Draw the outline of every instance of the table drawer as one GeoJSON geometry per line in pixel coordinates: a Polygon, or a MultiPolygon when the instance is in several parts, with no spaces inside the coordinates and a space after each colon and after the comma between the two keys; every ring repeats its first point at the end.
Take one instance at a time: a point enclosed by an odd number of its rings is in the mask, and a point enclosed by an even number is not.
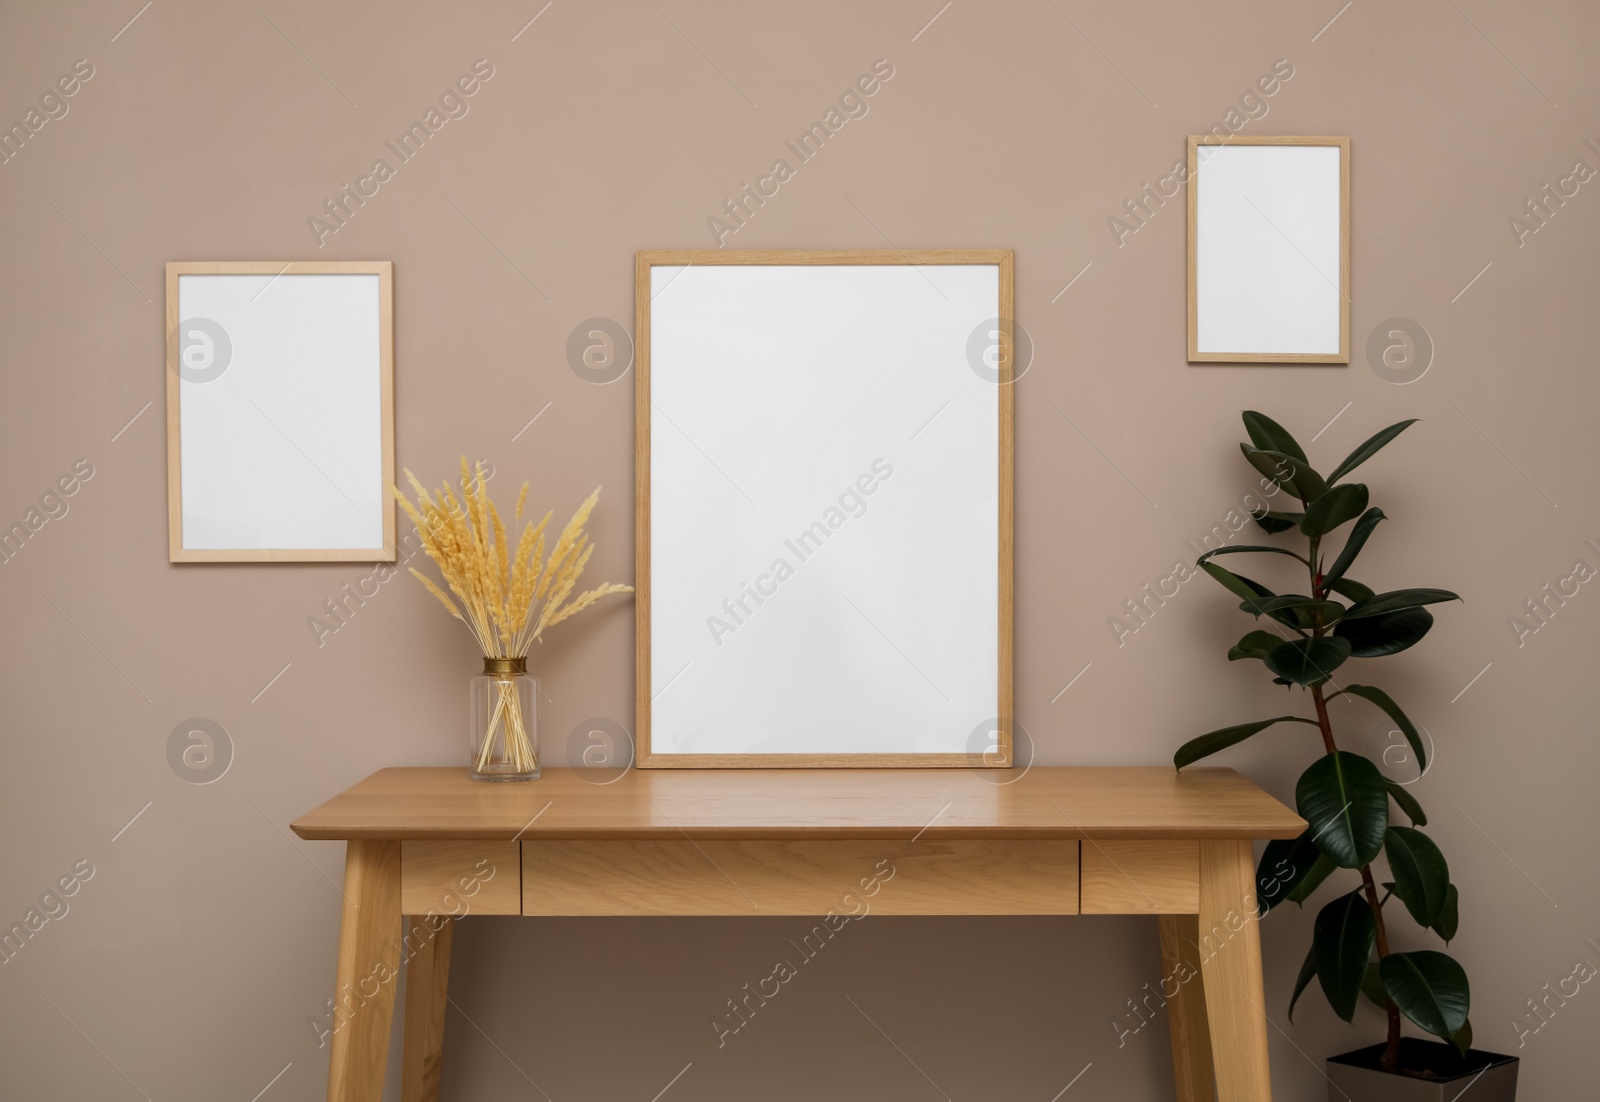
{"type": "Polygon", "coordinates": [[[1199,842],[1191,840],[1153,840],[1085,841],[1082,845],[1082,914],[1195,914],[1199,907],[1199,842]]]}
{"type": "Polygon", "coordinates": [[[810,915],[921,914],[1018,915],[1078,913],[1078,843],[1073,841],[969,840],[873,841],[728,841],[673,839],[610,841],[527,841],[522,844],[522,913],[526,915],[810,915]]]}
{"type": "Polygon", "coordinates": [[[517,842],[433,841],[406,841],[401,845],[401,911],[409,915],[435,914],[461,916],[469,914],[514,915],[521,911],[521,868],[517,842]]]}

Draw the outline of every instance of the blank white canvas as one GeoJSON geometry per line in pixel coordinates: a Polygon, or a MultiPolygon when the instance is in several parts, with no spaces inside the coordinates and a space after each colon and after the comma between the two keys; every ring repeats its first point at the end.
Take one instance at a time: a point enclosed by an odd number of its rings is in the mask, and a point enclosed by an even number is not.
{"type": "Polygon", "coordinates": [[[998,696],[998,520],[999,388],[971,370],[966,353],[973,329],[998,314],[999,274],[996,265],[874,266],[719,266],[651,269],[651,750],[655,754],[870,753],[967,753],[990,746],[970,742],[975,727],[994,722],[998,696]],[[800,544],[795,538],[816,522],[829,531],[800,544]],[[793,574],[779,582],[773,566],[787,561],[793,574]],[[771,589],[758,604],[745,589],[771,589]]]}
{"type": "Polygon", "coordinates": [[[199,550],[256,549],[375,549],[383,547],[383,482],[379,276],[363,274],[274,275],[179,275],[179,313],[184,322],[206,317],[224,328],[232,345],[231,359],[213,381],[180,381],[181,496],[184,548],[199,550]]]}
{"type": "Polygon", "coordinates": [[[1341,149],[1337,146],[1226,146],[1198,146],[1195,266],[1198,352],[1228,353],[1338,354],[1341,334],[1341,149]]]}

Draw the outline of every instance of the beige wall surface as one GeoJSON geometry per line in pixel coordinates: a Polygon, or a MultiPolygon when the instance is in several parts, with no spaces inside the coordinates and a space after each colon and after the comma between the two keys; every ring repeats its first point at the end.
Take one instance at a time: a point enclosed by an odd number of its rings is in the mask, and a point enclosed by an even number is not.
{"type": "MultiPolygon", "coordinates": [[[[1522,1056],[1524,1099],[1563,1102],[1591,1093],[1600,988],[1542,1002],[1581,960],[1600,967],[1594,705],[1600,590],[1574,564],[1600,567],[1600,309],[1600,8],[1588,2],[1204,2],[627,3],[119,2],[0,5],[0,125],[18,124],[81,65],[0,169],[0,522],[38,527],[0,567],[0,925],[21,922],[64,877],[74,891],[0,968],[0,1096],[33,1099],[315,1099],[324,1089],[327,1055],[313,1027],[331,993],[342,847],[293,839],[288,821],[381,765],[458,763],[471,641],[409,578],[372,586],[366,565],[171,566],[166,557],[162,271],[172,259],[389,259],[395,262],[398,463],[438,481],[463,452],[493,462],[497,492],[531,478],[533,502],[565,514],[602,483],[592,579],[631,578],[632,382],[600,385],[568,364],[568,335],[587,318],[630,320],[635,249],[714,246],[725,203],[787,158],[791,177],[723,242],[727,247],[1015,248],[1018,316],[1038,350],[1017,394],[1017,713],[1045,764],[1163,763],[1186,736],[1284,709],[1284,695],[1224,652],[1251,625],[1203,578],[1128,615],[1254,487],[1236,448],[1241,408],[1266,410],[1301,436],[1325,470],[1373,430],[1406,416],[1424,419],[1365,470],[1388,520],[1368,547],[1360,577],[1377,587],[1442,586],[1463,593],[1422,646],[1370,669],[1432,735],[1436,763],[1416,787],[1462,891],[1460,937],[1480,1043],[1522,1056]],[[1352,363],[1347,367],[1187,366],[1182,194],[1137,212],[1184,154],[1184,137],[1216,122],[1252,134],[1349,134],[1354,168],[1352,363]],[[894,72],[809,162],[785,148],[881,58],[894,72]],[[194,716],[226,729],[232,756],[220,780],[168,762],[169,732],[194,716]],[[408,162],[386,148],[482,58],[493,73],[408,162]],[[1381,364],[1387,332],[1424,333],[1433,357],[1421,378],[1381,364]],[[392,171],[340,227],[323,208],[382,158],[392,171]],[[1566,191],[1540,222],[1524,206],[1547,186],[1566,191]],[[333,631],[315,625],[342,598],[348,613],[333,631]]],[[[799,919],[606,921],[482,919],[461,929],[443,1077],[448,1098],[651,1099],[721,1099],[1054,1098],[1119,1098],[1171,1098],[1165,1020],[1135,1030],[1130,1003],[1160,974],[1154,922],[1146,919],[884,919],[851,927],[720,1048],[711,1023],[803,933],[799,919]]],[[[623,599],[561,627],[537,657],[548,760],[563,763],[570,730],[593,716],[632,726],[632,610],[623,599]]],[[[1277,1097],[1322,1098],[1321,1059],[1381,1037],[1371,1007],[1346,1027],[1315,997],[1285,1016],[1315,907],[1275,911],[1263,927],[1277,1097]]],[[[1221,757],[1286,799],[1316,745],[1283,728],[1221,757]]],[[[1362,702],[1334,709],[1341,738],[1358,750],[1381,745],[1388,726],[1362,702]]]]}

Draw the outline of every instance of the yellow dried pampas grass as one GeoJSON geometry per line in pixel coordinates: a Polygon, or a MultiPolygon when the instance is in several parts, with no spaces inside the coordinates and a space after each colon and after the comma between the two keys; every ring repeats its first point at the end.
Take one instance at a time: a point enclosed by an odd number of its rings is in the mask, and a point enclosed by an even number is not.
{"type": "Polygon", "coordinates": [[[529,485],[521,487],[512,524],[524,523],[513,544],[496,506],[488,496],[481,462],[470,471],[463,456],[459,492],[447,482],[435,498],[408,469],[404,472],[418,499],[413,504],[395,485],[390,488],[420,535],[425,552],[437,564],[450,593],[415,568],[410,570],[450,613],[467,624],[488,658],[524,657],[546,629],[564,621],[608,595],[633,591],[631,586],[609,583],[572,595],[594,548],[583,528],[601,493],[598,487],[570,519],[545,558],[546,533],[552,514],[547,512],[537,524],[522,519],[529,485]]]}

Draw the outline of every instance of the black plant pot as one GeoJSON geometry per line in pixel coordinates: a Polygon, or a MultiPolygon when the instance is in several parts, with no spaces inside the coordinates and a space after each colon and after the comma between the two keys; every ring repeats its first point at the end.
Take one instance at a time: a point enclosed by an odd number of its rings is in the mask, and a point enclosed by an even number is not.
{"type": "Polygon", "coordinates": [[[1379,1063],[1385,1045],[1379,1044],[1329,1058],[1325,1064],[1329,1083],[1328,1102],[1453,1102],[1471,1086],[1473,1102],[1514,1102],[1519,1061],[1514,1057],[1470,1048],[1464,1057],[1449,1043],[1409,1038],[1401,1039],[1400,1065],[1406,1072],[1385,1072],[1379,1063]]]}

